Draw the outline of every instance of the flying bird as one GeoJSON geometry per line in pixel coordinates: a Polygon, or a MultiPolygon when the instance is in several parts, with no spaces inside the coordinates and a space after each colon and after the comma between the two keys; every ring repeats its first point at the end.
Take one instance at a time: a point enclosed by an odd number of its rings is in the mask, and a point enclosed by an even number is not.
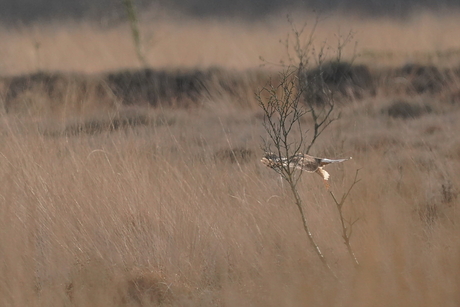
{"type": "Polygon", "coordinates": [[[344,159],[331,159],[314,157],[306,154],[298,153],[289,158],[280,157],[274,153],[270,152],[266,152],[264,156],[261,160],[261,162],[270,168],[274,169],[279,172],[279,171],[282,166],[297,169],[308,172],[316,172],[322,177],[327,188],[329,188],[328,180],[330,176],[328,172],[323,169],[324,166],[333,163],[338,163],[346,161],[352,159],[352,157],[344,159]]]}

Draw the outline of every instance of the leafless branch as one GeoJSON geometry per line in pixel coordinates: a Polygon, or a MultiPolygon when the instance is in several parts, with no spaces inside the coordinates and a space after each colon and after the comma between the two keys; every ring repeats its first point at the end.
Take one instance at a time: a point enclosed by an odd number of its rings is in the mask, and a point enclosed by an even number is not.
{"type": "MultiPolygon", "coordinates": [[[[321,66],[325,62],[327,46],[325,42],[317,52],[314,47],[314,35],[320,20],[318,16],[308,34],[307,31],[307,24],[297,27],[292,18],[288,17],[288,21],[291,26],[291,32],[284,42],[288,59],[288,64],[281,62],[283,69],[276,84],[270,83],[257,93],[257,99],[264,114],[263,125],[267,134],[263,142],[263,150],[276,160],[273,169],[287,182],[301,217],[304,230],[317,255],[330,272],[335,276],[314,237],[309,226],[305,210],[297,187],[303,171],[296,171],[290,161],[299,153],[308,154],[315,143],[321,135],[338,117],[333,115],[335,104],[333,95],[324,79],[321,66]],[[308,78],[308,69],[311,62],[318,64],[320,73],[312,78],[308,78]],[[304,116],[310,116],[312,120],[312,126],[307,130],[302,125],[304,116]],[[317,103],[316,98],[319,94],[324,98],[321,104],[317,103]]],[[[343,235],[350,252],[352,252],[349,242],[351,234],[348,230],[347,225],[343,217],[341,209],[341,205],[330,192],[338,206],[342,224],[343,235]]],[[[349,40],[346,38],[338,43],[339,48],[343,48],[349,40]]],[[[340,49],[337,56],[340,61],[342,49],[340,49]]]]}
{"type": "Polygon", "coordinates": [[[350,241],[353,231],[353,225],[359,220],[357,219],[352,222],[347,221],[344,217],[343,212],[343,207],[350,193],[356,184],[362,180],[358,178],[359,169],[357,169],[355,173],[354,179],[352,183],[346,192],[342,196],[339,202],[331,190],[329,192],[333,200],[336,205],[338,211],[341,224],[342,232],[342,237],[349,253],[356,266],[360,265],[354,253],[350,243],[350,241]]]}

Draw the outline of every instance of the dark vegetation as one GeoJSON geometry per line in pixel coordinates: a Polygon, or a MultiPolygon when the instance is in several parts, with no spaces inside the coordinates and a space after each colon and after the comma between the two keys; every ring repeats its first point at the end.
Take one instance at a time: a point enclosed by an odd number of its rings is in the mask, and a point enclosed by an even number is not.
{"type": "Polygon", "coordinates": [[[306,72],[306,82],[310,84],[306,93],[309,100],[313,99],[314,103],[320,104],[328,99],[328,94],[323,91],[324,85],[337,96],[356,99],[361,99],[366,95],[374,96],[376,92],[375,85],[377,80],[371,73],[368,67],[364,65],[354,65],[344,62],[331,62],[306,72]]]}
{"type": "Polygon", "coordinates": [[[387,114],[391,117],[396,118],[408,119],[413,118],[417,118],[425,114],[432,112],[432,108],[428,105],[425,104],[413,103],[403,100],[396,100],[388,107],[383,109],[382,111],[387,114]]]}
{"type": "MultiPolygon", "coordinates": [[[[433,1],[429,0],[394,0],[388,1],[338,0],[325,1],[317,0],[276,0],[228,1],[194,0],[190,1],[178,0],[169,1],[151,0],[137,0],[135,4],[143,9],[163,7],[170,10],[182,12],[197,17],[213,17],[220,16],[250,18],[251,20],[258,19],[285,9],[302,8],[309,10],[319,10],[323,12],[340,11],[346,11],[359,12],[371,15],[381,15],[399,18],[406,16],[415,10],[425,9],[441,11],[447,9],[459,8],[459,2],[454,0],[433,1]]],[[[1,0],[0,5],[0,20],[5,23],[28,23],[38,21],[48,21],[52,19],[64,19],[68,18],[79,19],[111,20],[113,22],[121,21],[124,16],[122,1],[104,0],[91,1],[87,0],[74,1],[48,0],[1,0]]]]}
{"type": "MultiPolygon", "coordinates": [[[[199,107],[208,99],[231,97],[233,102],[245,107],[257,107],[251,99],[250,89],[263,87],[270,78],[277,78],[276,74],[261,70],[241,72],[212,68],[205,70],[172,71],[148,69],[123,71],[97,75],[89,75],[49,72],[40,72],[34,74],[1,78],[1,92],[4,102],[4,108],[7,113],[22,112],[26,109],[33,108],[42,103],[41,108],[60,108],[64,103],[80,110],[87,108],[91,105],[112,107],[116,105],[133,106],[171,107],[180,108],[199,107]],[[42,99],[28,99],[32,93],[39,94],[42,99]],[[94,100],[89,104],[88,99],[94,100]]],[[[322,66],[321,70],[315,69],[307,71],[307,83],[323,82],[328,86],[338,103],[345,103],[352,100],[359,100],[379,93],[405,95],[421,94],[438,95],[448,102],[455,102],[457,84],[460,77],[460,68],[450,69],[442,69],[430,66],[408,65],[401,68],[371,71],[366,65],[330,64],[322,66]]],[[[394,117],[415,117],[431,110],[429,106],[414,106],[404,102],[396,102],[385,112],[394,117]]],[[[315,93],[308,93],[309,97],[314,97],[316,103],[323,103],[322,91],[315,93]]]]}
{"type": "Polygon", "coordinates": [[[52,103],[51,108],[57,104],[64,103],[70,92],[79,93],[80,101],[87,97],[95,97],[100,101],[115,103],[119,102],[124,105],[138,105],[184,107],[198,106],[204,97],[228,95],[238,98],[242,102],[243,97],[247,97],[247,91],[267,81],[270,76],[259,71],[250,71],[239,73],[212,68],[207,70],[179,71],[170,71],[147,69],[114,72],[97,76],[85,76],[78,74],[66,74],[54,72],[40,72],[34,74],[2,78],[3,88],[4,106],[7,113],[27,107],[29,103],[24,101],[30,92],[39,92],[52,103]]]}

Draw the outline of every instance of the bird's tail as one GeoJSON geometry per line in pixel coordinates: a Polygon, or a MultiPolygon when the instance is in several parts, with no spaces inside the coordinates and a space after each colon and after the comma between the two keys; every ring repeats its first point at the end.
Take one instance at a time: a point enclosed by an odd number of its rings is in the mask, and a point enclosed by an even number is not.
{"type": "Polygon", "coordinates": [[[343,159],[327,159],[325,158],[321,159],[321,165],[325,165],[333,163],[338,163],[343,162],[349,160],[350,160],[353,158],[351,157],[343,159]]]}

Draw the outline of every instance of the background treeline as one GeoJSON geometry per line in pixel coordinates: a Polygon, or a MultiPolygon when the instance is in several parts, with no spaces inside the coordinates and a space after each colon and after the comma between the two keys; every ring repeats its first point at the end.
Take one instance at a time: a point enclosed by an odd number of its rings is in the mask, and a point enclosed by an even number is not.
{"type": "MultiPolygon", "coordinates": [[[[262,18],[269,14],[300,7],[310,10],[355,12],[373,15],[384,15],[398,18],[403,17],[415,10],[425,9],[441,11],[447,9],[460,8],[460,2],[456,0],[390,0],[386,1],[380,0],[369,1],[365,0],[332,0],[328,1],[314,0],[254,0],[250,1],[238,0],[223,0],[219,1],[207,0],[173,0],[169,1],[155,0],[136,0],[136,4],[144,9],[154,7],[158,7],[199,17],[225,16],[230,17],[253,18],[262,18]]],[[[0,0],[0,20],[5,23],[14,22],[25,23],[53,19],[61,19],[72,18],[77,19],[112,18],[116,19],[123,14],[123,7],[120,0],[97,0],[93,1],[87,0],[74,1],[68,0],[0,0]]]]}

